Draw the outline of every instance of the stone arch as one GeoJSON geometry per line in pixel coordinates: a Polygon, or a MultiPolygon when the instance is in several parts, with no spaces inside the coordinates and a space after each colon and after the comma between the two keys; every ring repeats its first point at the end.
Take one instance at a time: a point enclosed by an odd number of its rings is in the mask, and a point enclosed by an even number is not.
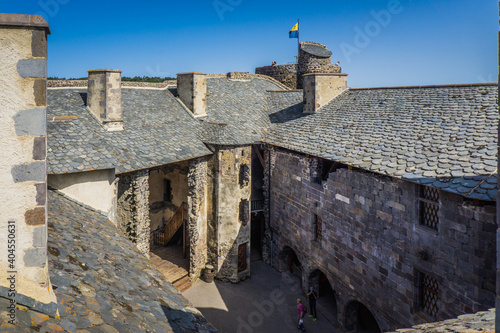
{"type": "Polygon", "coordinates": [[[374,316],[368,308],[363,304],[357,300],[353,300],[347,304],[345,309],[344,320],[345,320],[344,327],[346,332],[367,333],[381,333],[381,330],[374,316]]]}
{"type": "Polygon", "coordinates": [[[293,273],[300,277],[302,281],[302,272],[303,268],[302,263],[303,262],[295,250],[291,246],[285,245],[282,249],[279,254],[279,270],[281,271],[293,273]]]}
{"type": "Polygon", "coordinates": [[[310,287],[313,287],[316,292],[318,296],[318,307],[320,307],[322,311],[326,312],[326,315],[335,321],[336,323],[338,319],[337,308],[337,301],[334,289],[330,281],[325,273],[319,268],[315,268],[310,271],[308,282],[308,292],[310,287]]]}

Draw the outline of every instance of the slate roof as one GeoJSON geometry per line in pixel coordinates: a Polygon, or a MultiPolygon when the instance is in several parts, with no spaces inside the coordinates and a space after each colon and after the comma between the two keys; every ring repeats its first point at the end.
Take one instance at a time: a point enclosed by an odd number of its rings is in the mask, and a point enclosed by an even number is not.
{"type": "Polygon", "coordinates": [[[81,89],[48,89],[47,127],[48,133],[48,173],[55,174],[78,172],[100,169],[115,168],[117,173],[147,168],[203,156],[211,153],[199,139],[200,124],[180,104],[168,89],[136,89],[126,88],[122,89],[122,102],[124,125],[124,131],[107,132],[85,107],[86,89],[81,89]],[[76,120],[50,121],[56,116],[76,116],[76,120]]]}
{"type": "Polygon", "coordinates": [[[498,109],[497,104],[498,86],[494,84],[360,89],[351,89],[343,93],[313,114],[304,115],[296,93],[270,93],[269,102],[277,107],[270,115],[272,130],[266,141],[270,144],[336,161],[375,172],[439,188],[468,197],[484,200],[496,200],[497,180],[498,109]]]}
{"type": "Polygon", "coordinates": [[[0,297],[0,331],[5,332],[60,332],[64,331],[73,332],[84,330],[88,332],[217,332],[176,288],[171,285],[152,263],[143,256],[135,246],[104,216],[53,191],[48,191],[48,254],[50,279],[57,297],[60,318],[52,318],[21,306],[16,312],[17,326],[5,324],[8,313],[6,304],[7,300],[0,297]]]}
{"type": "Polygon", "coordinates": [[[205,121],[202,140],[207,143],[222,144],[228,145],[249,144],[263,140],[270,125],[269,119],[267,115],[269,110],[267,99],[267,90],[283,89],[280,86],[268,80],[256,78],[247,81],[237,80],[229,80],[226,78],[207,78],[207,116],[198,119],[205,121]]]}
{"type": "Polygon", "coordinates": [[[48,123],[48,173],[64,173],[116,167],[117,173],[152,167],[211,154],[203,143],[223,145],[241,145],[264,141],[271,144],[391,176],[439,188],[468,197],[486,200],[496,200],[498,111],[496,102],[497,84],[349,89],[312,115],[302,114],[302,91],[287,91],[271,81],[259,78],[248,80],[230,80],[225,77],[207,77],[207,116],[195,119],[175,100],[175,89],[158,90],[150,89],[122,89],[125,131],[106,132],[85,108],[81,94],[86,94],[86,89],[74,89],[48,90],[49,106],[48,117],[76,115],[78,119],[48,123]]]}

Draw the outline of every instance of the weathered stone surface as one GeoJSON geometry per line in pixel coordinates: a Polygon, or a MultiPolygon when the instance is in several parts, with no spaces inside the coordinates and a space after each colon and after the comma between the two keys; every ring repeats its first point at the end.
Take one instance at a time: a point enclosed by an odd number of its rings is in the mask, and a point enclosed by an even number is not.
{"type": "Polygon", "coordinates": [[[25,214],[25,220],[26,224],[31,226],[44,225],[45,223],[45,208],[43,207],[38,207],[31,210],[26,211],[25,214]]]}
{"type": "Polygon", "coordinates": [[[36,108],[34,109],[29,109],[20,111],[14,116],[16,135],[45,135],[46,131],[45,108],[36,108]]]}
{"type": "Polygon", "coordinates": [[[394,332],[386,332],[389,333],[444,333],[475,332],[495,332],[495,309],[490,309],[490,311],[483,311],[473,314],[464,315],[460,316],[456,319],[452,319],[440,322],[435,322],[414,326],[410,329],[399,329],[394,332]]]}
{"type": "MultiPolygon", "coordinates": [[[[49,190],[49,238],[48,242],[50,274],[57,298],[60,318],[50,317],[38,314],[30,308],[38,308],[37,304],[21,300],[20,295],[15,299],[30,306],[16,312],[18,322],[16,326],[5,325],[4,319],[8,315],[7,308],[8,301],[0,296],[0,326],[8,328],[15,332],[39,331],[44,332],[83,331],[98,332],[141,332],[151,326],[151,331],[168,332],[178,331],[217,332],[197,310],[190,307],[188,302],[141,253],[138,249],[117,230],[114,225],[103,216],[49,190]],[[152,282],[145,285],[143,279],[152,282]],[[143,309],[137,308],[140,303],[143,309]]],[[[30,254],[31,259],[37,257],[30,254]]]]}
{"type": "Polygon", "coordinates": [[[45,248],[34,248],[26,250],[25,249],[24,256],[24,265],[27,267],[45,267],[46,263],[47,256],[47,252],[45,248]]]}
{"type": "Polygon", "coordinates": [[[302,281],[304,290],[312,283],[311,274],[317,269],[324,273],[336,294],[339,324],[345,325],[350,315],[346,310],[351,301],[363,299],[363,304],[371,311],[382,331],[422,322],[422,310],[414,300],[419,298],[419,289],[415,283],[419,271],[438,279],[439,287],[439,310],[436,317],[429,320],[444,320],[464,313],[485,310],[493,306],[495,290],[495,264],[489,255],[495,248],[495,208],[487,201],[477,204],[455,194],[439,191],[438,231],[434,231],[419,224],[418,186],[412,183],[338,165],[328,175],[327,181],[321,178],[322,170],[317,158],[278,148],[268,147],[266,154],[266,182],[270,182],[270,221],[267,227],[273,230],[273,263],[279,270],[289,270],[292,248],[302,266],[302,281]],[[314,226],[315,214],[322,218],[322,241],[315,241],[314,226]],[[468,297],[463,297],[465,289],[468,297]]]}
{"type": "Polygon", "coordinates": [[[33,149],[33,159],[36,160],[45,160],[46,156],[46,137],[44,136],[42,137],[36,137],[34,138],[33,149]]]}
{"type": "Polygon", "coordinates": [[[39,162],[34,162],[26,164],[19,165],[13,166],[11,171],[13,180],[17,183],[21,182],[32,181],[44,182],[46,177],[45,161],[41,161],[39,162]]]}
{"type": "Polygon", "coordinates": [[[204,267],[207,262],[207,220],[209,199],[207,196],[207,185],[208,179],[207,160],[203,158],[191,160],[189,164],[189,169],[187,177],[188,185],[188,220],[187,229],[189,242],[190,260],[190,265],[189,274],[191,281],[197,280],[201,274],[204,267]]]}
{"type": "MultiPolygon", "coordinates": [[[[19,75],[23,78],[46,78],[46,59],[20,59],[17,64],[17,70],[19,75]]],[[[39,31],[42,32],[44,31],[39,31]]]]}
{"type": "Polygon", "coordinates": [[[33,246],[36,247],[45,247],[47,243],[47,231],[45,226],[43,227],[38,227],[33,229],[33,246]]]}

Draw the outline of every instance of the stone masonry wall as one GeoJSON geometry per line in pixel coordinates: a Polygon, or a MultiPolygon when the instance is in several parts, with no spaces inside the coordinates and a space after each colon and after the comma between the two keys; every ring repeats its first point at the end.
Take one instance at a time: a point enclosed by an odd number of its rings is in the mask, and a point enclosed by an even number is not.
{"type": "Polygon", "coordinates": [[[137,247],[147,258],[149,258],[150,248],[150,230],[149,201],[149,169],[119,175],[117,202],[117,226],[137,247]]]}
{"type": "Polygon", "coordinates": [[[57,310],[56,300],[49,278],[47,258],[47,210],[46,159],[46,71],[48,26],[44,19],[40,16],[9,14],[0,14],[0,54],[2,59],[0,66],[0,102],[2,115],[0,119],[0,132],[2,144],[2,157],[0,161],[0,180],[2,187],[0,194],[0,236],[0,296],[8,298],[15,309],[16,302],[54,316],[57,310]]]}
{"type": "Polygon", "coordinates": [[[209,228],[208,233],[209,237],[208,242],[211,251],[209,257],[216,270],[216,278],[237,282],[249,276],[250,272],[250,209],[251,179],[249,174],[245,172],[245,166],[249,171],[251,167],[251,146],[237,147],[218,147],[214,148],[215,152],[210,163],[212,173],[209,177],[213,183],[210,187],[212,191],[211,197],[212,201],[211,205],[212,209],[208,223],[209,228]],[[238,252],[239,246],[246,246],[246,268],[241,272],[238,268],[238,252]]]}
{"type": "MultiPolygon", "coordinates": [[[[331,64],[331,57],[325,58],[318,57],[308,53],[304,51],[301,46],[299,53],[299,65],[300,79],[298,88],[301,89],[303,88],[303,75],[308,74],[317,73],[330,74],[334,74],[341,73],[341,69],[340,66],[334,65],[331,64]]],[[[322,47],[328,49],[325,45],[313,42],[302,42],[301,45],[310,44],[322,47]]]]}
{"type": "Polygon", "coordinates": [[[257,67],[255,70],[255,74],[259,74],[269,76],[275,79],[285,85],[291,89],[297,89],[297,64],[284,64],[282,65],[277,65],[257,67]]]}
{"type": "Polygon", "coordinates": [[[303,86],[304,106],[303,113],[313,113],[320,108],[328,103],[337,96],[347,89],[346,74],[309,74],[303,76],[303,86]]]}
{"type": "Polygon", "coordinates": [[[188,188],[188,223],[187,230],[189,242],[190,264],[190,280],[194,281],[199,278],[207,261],[207,210],[208,206],[207,177],[208,171],[206,158],[199,158],[189,161],[189,171],[187,176],[188,188]]]}
{"type": "Polygon", "coordinates": [[[207,75],[204,73],[196,73],[181,73],[177,74],[177,89],[179,98],[195,116],[201,116],[206,115],[207,82],[207,75]]]}
{"type": "Polygon", "coordinates": [[[271,148],[271,209],[270,226],[274,234],[273,263],[275,267],[284,267],[280,260],[280,251],[289,246],[295,251],[303,267],[303,290],[307,288],[310,273],[318,268],[325,274],[336,293],[339,323],[345,324],[343,309],[353,300],[359,301],[371,311],[383,331],[420,324],[425,320],[434,321],[457,317],[462,314],[486,310],[493,306],[495,297],[495,260],[491,253],[496,253],[495,236],[495,207],[490,203],[468,201],[460,196],[440,191],[439,226],[437,231],[418,225],[418,186],[412,183],[357,170],[341,169],[329,174],[328,180],[319,185],[311,181],[311,166],[315,158],[280,149],[271,148]],[[421,311],[419,303],[418,271],[437,280],[439,286],[437,315],[432,318],[421,311]],[[321,241],[314,241],[314,214],[319,215],[323,221],[321,241]]]}
{"type": "Polygon", "coordinates": [[[151,229],[154,230],[164,226],[175,213],[184,201],[187,203],[188,188],[187,183],[187,175],[189,167],[189,161],[181,161],[183,162],[169,164],[150,171],[150,177],[149,181],[150,187],[150,198],[149,196],[150,207],[151,229]],[[165,180],[170,181],[171,193],[171,197],[165,201],[165,180]]]}

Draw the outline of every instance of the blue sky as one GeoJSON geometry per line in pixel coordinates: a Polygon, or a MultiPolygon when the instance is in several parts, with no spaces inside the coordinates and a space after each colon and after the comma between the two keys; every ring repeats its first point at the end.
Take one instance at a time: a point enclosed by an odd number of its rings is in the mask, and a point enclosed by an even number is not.
{"type": "Polygon", "coordinates": [[[255,67],[269,65],[274,60],[279,64],[296,62],[297,40],[288,38],[288,32],[300,17],[300,39],[324,43],[333,53],[332,62],[341,61],[342,71],[348,74],[348,86],[353,87],[466,83],[498,81],[498,2],[494,0],[383,0],[274,1],[248,0],[161,1],[27,0],[3,2],[1,11],[8,13],[42,14],[50,24],[48,72],[49,76],[70,77],[85,77],[89,68],[120,68],[125,76],[174,76],[178,72],[197,71],[212,73],[223,73],[231,71],[248,71],[253,73],[255,67]]]}

